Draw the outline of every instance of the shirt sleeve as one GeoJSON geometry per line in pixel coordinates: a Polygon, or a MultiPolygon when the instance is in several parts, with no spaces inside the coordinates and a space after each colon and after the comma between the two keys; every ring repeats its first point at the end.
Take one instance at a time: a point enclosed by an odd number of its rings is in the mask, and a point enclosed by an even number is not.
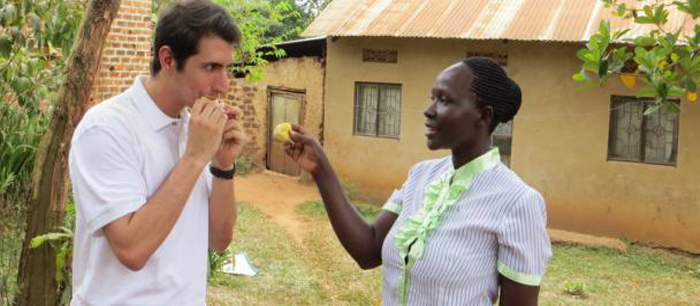
{"type": "Polygon", "coordinates": [[[103,227],[113,221],[140,208],[147,200],[148,195],[146,183],[139,166],[139,160],[132,144],[126,136],[100,126],[94,126],[79,135],[73,141],[69,156],[69,168],[78,216],[93,235],[101,235],[103,227]]]}
{"type": "Polygon", "coordinates": [[[538,192],[532,189],[527,192],[515,203],[510,211],[506,213],[498,235],[498,262],[497,269],[501,275],[521,284],[532,286],[539,286],[549,261],[552,255],[551,245],[546,228],[546,211],[544,201],[538,192]]]}
{"type": "Polygon", "coordinates": [[[386,210],[396,214],[400,214],[403,209],[404,199],[406,191],[410,182],[412,178],[412,173],[414,173],[414,168],[418,166],[413,166],[409,171],[406,181],[402,185],[401,189],[395,190],[381,209],[386,210]]]}

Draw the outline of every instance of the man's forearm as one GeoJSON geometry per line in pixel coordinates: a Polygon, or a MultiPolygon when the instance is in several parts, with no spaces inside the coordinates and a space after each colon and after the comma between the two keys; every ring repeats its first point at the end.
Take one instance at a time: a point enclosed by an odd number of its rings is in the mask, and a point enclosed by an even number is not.
{"type": "Polygon", "coordinates": [[[210,198],[209,215],[209,247],[221,251],[225,250],[231,242],[237,214],[234,191],[234,181],[214,177],[212,180],[212,189],[210,198]]]}

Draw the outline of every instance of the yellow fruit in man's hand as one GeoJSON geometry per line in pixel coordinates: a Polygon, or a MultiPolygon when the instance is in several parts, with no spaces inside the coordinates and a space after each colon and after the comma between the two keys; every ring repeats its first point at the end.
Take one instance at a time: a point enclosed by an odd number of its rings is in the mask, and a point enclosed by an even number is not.
{"type": "Polygon", "coordinates": [[[289,123],[284,122],[286,123],[281,123],[277,125],[274,129],[273,136],[276,141],[285,142],[289,142],[291,139],[291,135],[292,125],[289,123]]]}
{"type": "Polygon", "coordinates": [[[687,97],[690,102],[696,102],[698,98],[698,96],[697,92],[693,91],[688,91],[687,93],[687,97]]]}

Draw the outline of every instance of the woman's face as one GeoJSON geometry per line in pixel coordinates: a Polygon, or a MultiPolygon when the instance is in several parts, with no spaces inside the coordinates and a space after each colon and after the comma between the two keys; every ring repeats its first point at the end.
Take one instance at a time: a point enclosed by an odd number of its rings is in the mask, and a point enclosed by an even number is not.
{"type": "Polygon", "coordinates": [[[459,147],[470,148],[482,137],[488,136],[488,125],[491,120],[491,112],[485,112],[478,107],[475,93],[470,89],[473,77],[472,72],[466,64],[460,62],[445,69],[437,78],[432,90],[430,103],[424,111],[427,143],[429,150],[446,149],[453,149],[459,147]]]}

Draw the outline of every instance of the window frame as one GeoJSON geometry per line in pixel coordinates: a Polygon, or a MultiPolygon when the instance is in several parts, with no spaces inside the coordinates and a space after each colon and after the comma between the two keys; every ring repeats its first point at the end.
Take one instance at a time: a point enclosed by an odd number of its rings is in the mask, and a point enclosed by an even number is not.
{"type": "MultiPolygon", "coordinates": [[[[680,116],[680,111],[677,115],[673,135],[673,144],[672,151],[673,161],[666,163],[646,160],[646,128],[648,121],[647,116],[643,114],[648,108],[647,105],[653,102],[651,98],[638,98],[633,96],[615,95],[611,95],[610,104],[608,138],[608,144],[607,161],[624,162],[643,164],[676,167],[678,162],[679,140],[680,116]],[[617,128],[615,114],[615,108],[617,103],[625,103],[632,101],[638,103],[644,103],[642,111],[641,126],[640,125],[639,155],[639,159],[622,158],[613,156],[614,142],[617,137],[617,128]]],[[[680,101],[677,99],[673,99],[669,102],[676,103],[680,106],[680,101]]]]}
{"type": "Polygon", "coordinates": [[[362,136],[378,138],[399,140],[401,133],[401,110],[403,102],[403,88],[402,84],[398,83],[375,82],[357,81],[354,84],[353,115],[353,124],[352,131],[354,136],[362,136]],[[396,136],[379,135],[379,101],[377,101],[377,107],[375,121],[375,134],[363,133],[359,133],[357,129],[359,99],[360,95],[358,93],[361,85],[374,85],[378,86],[377,97],[381,96],[381,86],[397,86],[400,94],[399,107],[396,124],[398,128],[396,136]]]}

